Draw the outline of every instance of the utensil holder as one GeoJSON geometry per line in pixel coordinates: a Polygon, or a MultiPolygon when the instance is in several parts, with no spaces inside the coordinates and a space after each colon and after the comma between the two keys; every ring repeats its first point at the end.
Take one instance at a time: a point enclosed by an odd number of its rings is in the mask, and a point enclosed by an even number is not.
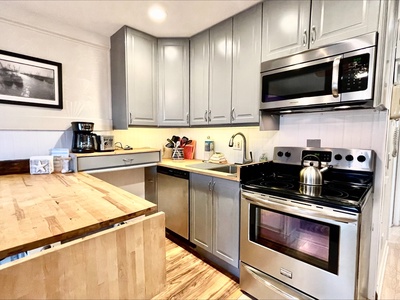
{"type": "Polygon", "coordinates": [[[183,148],[174,148],[172,155],[172,159],[175,160],[183,160],[184,158],[183,148]]]}

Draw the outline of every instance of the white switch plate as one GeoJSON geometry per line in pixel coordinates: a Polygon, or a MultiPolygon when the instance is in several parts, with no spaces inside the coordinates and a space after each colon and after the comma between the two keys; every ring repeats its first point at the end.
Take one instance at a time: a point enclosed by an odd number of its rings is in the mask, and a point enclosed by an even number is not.
{"type": "Polygon", "coordinates": [[[235,141],[233,147],[234,150],[241,150],[242,148],[242,143],[239,139],[239,141],[235,141]]]}

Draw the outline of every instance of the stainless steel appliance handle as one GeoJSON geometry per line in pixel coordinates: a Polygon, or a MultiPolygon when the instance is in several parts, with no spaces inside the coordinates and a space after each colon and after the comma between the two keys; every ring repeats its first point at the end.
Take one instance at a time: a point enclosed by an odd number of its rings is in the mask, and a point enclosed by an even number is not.
{"type": "Polygon", "coordinates": [[[256,269],[253,268],[242,263],[241,265],[244,269],[249,274],[255,279],[262,284],[266,286],[271,290],[282,297],[282,299],[291,299],[295,300],[304,299],[314,299],[289,287],[289,286],[283,284],[276,280],[272,280],[256,269]]]}
{"type": "Polygon", "coordinates": [[[339,71],[339,69],[341,57],[339,56],[340,57],[336,57],[333,62],[332,75],[332,93],[333,97],[337,98],[339,96],[338,89],[339,71]]]}
{"type": "Polygon", "coordinates": [[[262,198],[254,194],[250,194],[242,191],[242,196],[250,203],[261,206],[267,208],[294,215],[311,218],[315,218],[322,219],[326,222],[328,220],[345,223],[357,223],[357,215],[349,213],[350,212],[342,213],[337,211],[331,210],[326,209],[314,210],[310,207],[306,207],[302,208],[298,206],[292,205],[295,203],[292,203],[289,205],[279,203],[263,198],[268,196],[264,196],[264,194],[262,198]]]}

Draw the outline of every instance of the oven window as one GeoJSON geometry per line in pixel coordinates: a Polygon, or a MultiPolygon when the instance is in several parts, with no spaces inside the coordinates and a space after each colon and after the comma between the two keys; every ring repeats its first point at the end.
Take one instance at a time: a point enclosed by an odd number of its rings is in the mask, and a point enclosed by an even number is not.
{"type": "Polygon", "coordinates": [[[269,102],[293,99],[305,97],[311,97],[328,95],[332,95],[332,72],[333,64],[332,62],[328,62],[289,71],[267,75],[262,76],[262,102],[269,102]]]}
{"type": "Polygon", "coordinates": [[[258,244],[315,266],[335,274],[338,274],[338,262],[339,258],[338,254],[339,242],[339,226],[314,220],[270,210],[254,205],[250,205],[250,240],[258,244]]]}

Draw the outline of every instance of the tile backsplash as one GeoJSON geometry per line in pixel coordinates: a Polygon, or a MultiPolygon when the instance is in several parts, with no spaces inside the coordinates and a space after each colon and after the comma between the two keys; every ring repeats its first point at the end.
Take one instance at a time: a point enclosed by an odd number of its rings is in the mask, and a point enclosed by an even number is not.
{"type": "MultiPolygon", "coordinates": [[[[229,140],[234,133],[241,132],[246,136],[248,151],[252,151],[254,161],[259,161],[262,154],[266,152],[268,159],[272,158],[274,146],[307,146],[307,139],[320,139],[322,147],[364,148],[375,150],[378,155],[382,154],[385,141],[387,113],[373,110],[353,110],[355,111],[332,112],[286,115],[281,116],[280,131],[260,131],[258,126],[248,127],[223,127],[217,128],[213,127],[189,128],[141,128],[133,127],[126,130],[116,130],[112,132],[96,132],[106,134],[112,133],[115,137],[115,142],[121,142],[123,146],[128,145],[134,148],[145,147],[162,148],[173,135],[184,136],[197,141],[195,158],[204,159],[204,142],[208,136],[215,142],[215,151],[223,153],[229,162],[233,162],[237,155],[242,156],[241,150],[235,150],[228,146],[229,140]]],[[[0,130],[0,160],[25,159],[35,155],[47,155],[51,148],[71,148],[72,138],[72,131],[14,131],[0,130]]],[[[238,135],[234,140],[242,138],[238,135]]]]}

